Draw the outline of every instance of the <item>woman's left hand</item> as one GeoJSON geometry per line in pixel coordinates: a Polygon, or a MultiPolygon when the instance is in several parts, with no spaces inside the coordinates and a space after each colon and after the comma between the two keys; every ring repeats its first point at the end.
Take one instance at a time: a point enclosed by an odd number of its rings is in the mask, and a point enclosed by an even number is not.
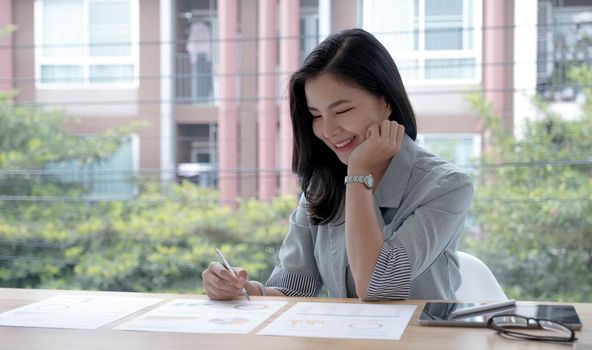
{"type": "Polygon", "coordinates": [[[375,169],[388,160],[399,153],[404,135],[404,127],[396,122],[388,120],[385,120],[380,123],[372,124],[367,131],[366,140],[353,150],[348,161],[348,174],[353,175],[361,175],[370,173],[375,169]]]}

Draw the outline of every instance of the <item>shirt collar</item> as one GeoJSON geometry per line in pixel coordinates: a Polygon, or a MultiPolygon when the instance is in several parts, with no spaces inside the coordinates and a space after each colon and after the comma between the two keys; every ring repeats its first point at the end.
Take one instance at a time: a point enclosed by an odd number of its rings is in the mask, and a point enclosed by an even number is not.
{"type": "Polygon", "coordinates": [[[383,207],[398,208],[406,189],[411,174],[417,151],[417,146],[413,140],[405,133],[399,153],[392,158],[379,184],[375,193],[376,201],[379,207],[383,207]]]}

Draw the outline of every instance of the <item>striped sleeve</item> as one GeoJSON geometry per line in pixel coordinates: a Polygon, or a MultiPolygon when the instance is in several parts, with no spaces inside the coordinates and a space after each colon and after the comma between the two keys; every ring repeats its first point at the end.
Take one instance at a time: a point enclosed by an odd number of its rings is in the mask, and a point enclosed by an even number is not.
{"type": "Polygon", "coordinates": [[[404,246],[397,240],[393,241],[384,241],[376,263],[375,268],[363,300],[367,301],[376,300],[388,300],[405,299],[409,298],[411,279],[411,270],[410,261],[404,246]]]}
{"type": "Polygon", "coordinates": [[[275,267],[271,275],[266,283],[266,287],[275,288],[287,296],[304,297],[313,297],[317,296],[323,284],[320,277],[316,278],[296,273],[289,272],[279,267],[275,267]]]}

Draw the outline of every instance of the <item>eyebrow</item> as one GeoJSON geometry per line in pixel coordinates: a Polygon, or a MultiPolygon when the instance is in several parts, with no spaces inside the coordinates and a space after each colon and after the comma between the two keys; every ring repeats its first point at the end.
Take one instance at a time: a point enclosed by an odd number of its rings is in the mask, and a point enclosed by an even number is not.
{"type": "MultiPolygon", "coordinates": [[[[344,103],[352,102],[350,100],[340,99],[330,104],[328,107],[330,109],[334,108],[344,103]]],[[[309,111],[310,110],[319,111],[318,109],[314,107],[308,106],[309,111]]]]}

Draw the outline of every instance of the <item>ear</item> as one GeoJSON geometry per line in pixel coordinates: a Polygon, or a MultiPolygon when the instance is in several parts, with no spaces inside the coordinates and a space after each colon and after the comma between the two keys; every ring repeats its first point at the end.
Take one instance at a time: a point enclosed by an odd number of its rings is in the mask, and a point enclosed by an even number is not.
{"type": "Polygon", "coordinates": [[[386,100],[384,96],[382,96],[381,99],[381,103],[383,106],[383,110],[384,110],[387,117],[387,119],[392,114],[392,110],[390,104],[386,100]]]}

